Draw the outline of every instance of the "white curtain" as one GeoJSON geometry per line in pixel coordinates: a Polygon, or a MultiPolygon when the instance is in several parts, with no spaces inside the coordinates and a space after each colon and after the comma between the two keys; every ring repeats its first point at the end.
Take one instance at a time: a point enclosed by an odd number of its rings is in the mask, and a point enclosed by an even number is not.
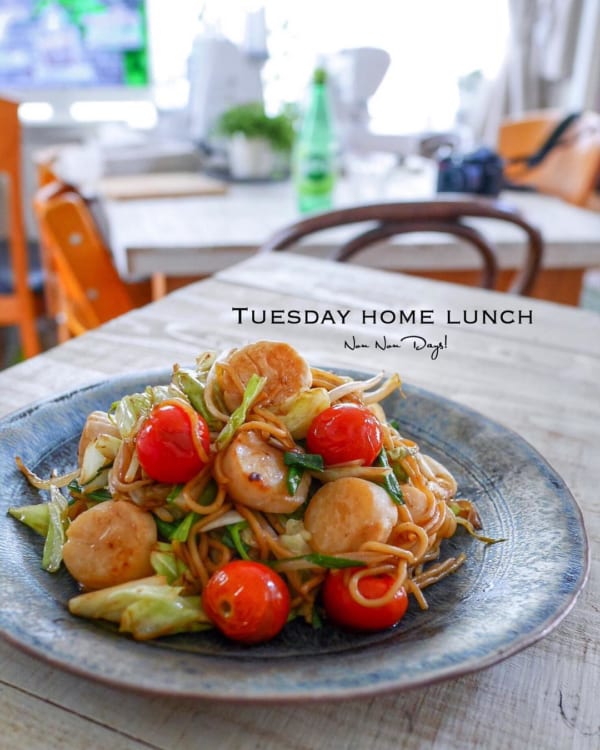
{"type": "Polygon", "coordinates": [[[580,27],[575,54],[575,58],[572,85],[570,91],[569,104],[572,109],[584,109],[600,112],[600,0],[583,0],[580,27]]]}
{"type": "Polygon", "coordinates": [[[510,33],[506,61],[498,79],[488,91],[486,105],[482,114],[479,136],[485,142],[494,146],[499,125],[505,115],[516,115],[537,109],[562,108],[569,99],[569,87],[574,71],[583,4],[586,0],[509,0],[510,18],[510,33]]]}

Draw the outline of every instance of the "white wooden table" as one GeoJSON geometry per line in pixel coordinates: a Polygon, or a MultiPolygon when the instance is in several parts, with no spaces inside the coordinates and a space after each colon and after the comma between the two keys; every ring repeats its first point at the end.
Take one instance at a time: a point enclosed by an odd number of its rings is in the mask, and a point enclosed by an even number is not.
{"type": "MultiPolygon", "coordinates": [[[[119,272],[125,279],[163,274],[172,277],[210,274],[249,257],[273,232],[299,219],[292,183],[288,182],[254,185],[232,184],[225,196],[211,196],[125,200],[101,200],[101,214],[119,272]]],[[[502,194],[501,198],[521,211],[525,217],[542,231],[546,246],[542,266],[550,284],[537,296],[576,303],[582,270],[600,265],[600,213],[576,207],[549,196],[511,191],[502,194]],[[557,280],[565,284],[566,274],[571,274],[576,289],[562,295],[556,291],[557,280]]],[[[412,235],[393,239],[366,251],[360,258],[360,264],[387,269],[459,272],[479,267],[479,259],[471,248],[443,235],[412,235]]],[[[386,178],[370,176],[348,178],[339,183],[335,199],[336,208],[377,201],[430,199],[435,193],[435,173],[430,165],[417,172],[401,169],[391,172],[386,178]]],[[[473,222],[497,245],[501,269],[518,269],[523,257],[523,234],[518,228],[501,222],[482,220],[473,222]]],[[[342,240],[353,236],[353,229],[344,228],[314,236],[299,252],[323,257],[342,240]]]]}
{"type": "Polygon", "coordinates": [[[299,256],[258,257],[181,291],[0,374],[0,411],[1,415],[57,392],[118,374],[190,361],[198,351],[263,338],[286,338],[311,361],[351,367],[361,363],[356,353],[343,348],[347,336],[370,338],[390,332],[383,325],[363,326],[356,314],[346,327],[237,323],[233,308],[324,310],[339,307],[361,310],[434,309],[437,334],[448,336],[448,346],[435,361],[422,351],[369,351],[369,367],[399,370],[405,380],[466,404],[518,432],[545,456],[566,481],[583,510],[594,558],[589,583],[567,618],[545,639],[489,669],[427,688],[348,702],[287,706],[241,706],[132,694],[62,672],[0,641],[0,747],[15,750],[191,750],[197,748],[284,750],[346,749],[353,750],[488,748],[494,750],[596,750],[600,745],[598,687],[600,656],[600,525],[598,437],[600,418],[600,317],[592,313],[551,304],[381,272],[331,264],[299,256]],[[534,324],[448,326],[442,321],[446,311],[485,309],[532,310],[534,324]]]}

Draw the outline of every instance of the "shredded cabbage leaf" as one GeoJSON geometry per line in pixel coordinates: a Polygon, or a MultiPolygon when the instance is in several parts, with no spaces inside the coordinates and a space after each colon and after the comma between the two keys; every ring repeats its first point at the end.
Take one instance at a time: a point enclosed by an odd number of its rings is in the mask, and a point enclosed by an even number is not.
{"type": "Polygon", "coordinates": [[[221,450],[227,446],[233,437],[238,428],[245,422],[247,414],[256,399],[262,390],[268,379],[254,374],[249,379],[245,388],[241,404],[234,410],[224,428],[223,428],[216,441],[217,450],[221,450]]]}
{"type": "Polygon", "coordinates": [[[56,572],[60,567],[62,560],[62,552],[65,541],[65,534],[68,523],[67,510],[68,512],[68,502],[65,496],[55,487],[50,487],[50,500],[47,504],[48,508],[48,526],[42,558],[42,568],[49,572],[56,572]]]}

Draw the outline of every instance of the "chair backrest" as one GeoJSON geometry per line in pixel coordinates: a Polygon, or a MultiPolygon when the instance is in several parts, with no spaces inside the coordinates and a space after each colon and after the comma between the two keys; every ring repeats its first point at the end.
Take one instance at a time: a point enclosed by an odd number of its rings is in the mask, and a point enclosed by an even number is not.
{"type": "Polygon", "coordinates": [[[21,152],[21,129],[18,114],[18,103],[0,99],[0,172],[6,176],[6,181],[8,204],[8,245],[12,276],[12,289],[0,295],[0,325],[18,326],[24,356],[29,357],[39,353],[41,347],[37,331],[34,295],[29,285],[29,265],[22,207],[21,152]]]}
{"type": "Polygon", "coordinates": [[[344,262],[368,246],[397,235],[421,232],[428,232],[448,234],[468,242],[479,252],[483,263],[480,284],[483,288],[494,289],[499,269],[497,253],[492,243],[464,219],[485,218],[506,221],[522,229],[526,238],[526,254],[524,263],[514,279],[509,291],[518,294],[529,294],[539,271],[543,252],[543,240],[539,231],[531,225],[514,209],[498,201],[474,199],[458,199],[454,200],[410,201],[368,205],[337,210],[319,214],[285,227],[264,243],[258,252],[280,251],[289,248],[308,235],[339,226],[370,222],[374,224],[354,238],[342,244],[330,255],[331,259],[344,262]]]}
{"type": "Polygon", "coordinates": [[[57,314],[59,326],[59,340],[87,331],[132,309],[135,305],[124,283],[118,274],[86,203],[80,194],[60,183],[50,183],[37,191],[34,201],[34,209],[39,229],[47,274],[51,278],[55,296],[53,307],[57,314]]]}
{"type": "Polygon", "coordinates": [[[62,145],[57,146],[50,146],[37,150],[33,154],[33,162],[35,170],[38,188],[52,183],[61,181],[56,170],[56,164],[59,158],[62,145]]]}

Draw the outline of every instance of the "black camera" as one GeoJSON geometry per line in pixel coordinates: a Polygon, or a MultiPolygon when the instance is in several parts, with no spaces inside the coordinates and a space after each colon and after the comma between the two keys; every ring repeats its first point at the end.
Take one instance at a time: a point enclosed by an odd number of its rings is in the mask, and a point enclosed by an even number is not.
{"type": "Polygon", "coordinates": [[[490,149],[483,147],[471,153],[460,156],[455,154],[438,160],[437,193],[467,193],[494,196],[499,194],[503,186],[503,163],[501,158],[490,149]]]}

